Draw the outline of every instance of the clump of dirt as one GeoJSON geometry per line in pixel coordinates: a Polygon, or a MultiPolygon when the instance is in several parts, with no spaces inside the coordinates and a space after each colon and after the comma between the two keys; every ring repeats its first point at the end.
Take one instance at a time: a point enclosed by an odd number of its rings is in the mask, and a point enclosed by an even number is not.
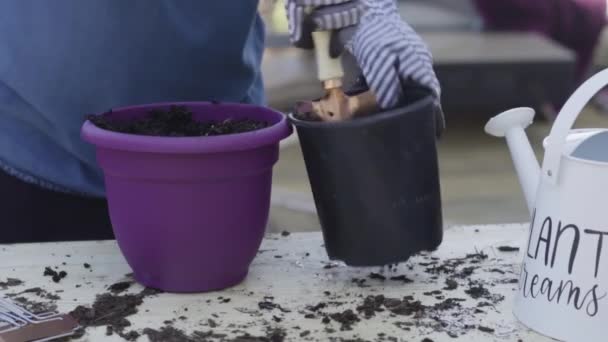
{"type": "Polygon", "coordinates": [[[130,288],[132,284],[132,282],[124,281],[123,282],[119,282],[111,285],[108,289],[111,292],[115,294],[118,294],[123,292],[130,288]]]}
{"type": "Polygon", "coordinates": [[[483,326],[479,326],[478,329],[483,332],[490,333],[494,333],[495,329],[483,326]]]}
{"type": "Polygon", "coordinates": [[[287,336],[286,330],[279,328],[268,328],[265,336],[254,336],[247,334],[241,335],[231,339],[222,340],[228,342],[283,342],[287,336]]]}
{"type": "Polygon", "coordinates": [[[392,276],[391,275],[390,280],[397,281],[402,281],[404,283],[411,283],[414,281],[408,278],[404,275],[400,275],[398,276],[392,276]]]}
{"type": "Polygon", "coordinates": [[[367,296],[364,300],[363,304],[359,305],[356,310],[363,313],[366,318],[370,318],[376,314],[376,312],[381,312],[385,310],[381,307],[384,305],[385,297],[382,295],[377,295],[375,296],[367,296]]]}
{"type": "Polygon", "coordinates": [[[502,252],[516,252],[520,250],[520,248],[519,247],[507,246],[499,246],[497,249],[502,252]]]}
{"type": "Polygon", "coordinates": [[[485,298],[489,296],[489,291],[482,285],[484,284],[475,283],[471,282],[468,289],[464,291],[468,294],[474,299],[485,298]]]}
{"type": "Polygon", "coordinates": [[[65,278],[67,276],[67,272],[65,271],[60,271],[58,272],[54,270],[50,267],[45,267],[45,269],[43,273],[44,276],[50,276],[55,283],[59,283],[61,279],[65,278]]]}
{"type": "MultiPolygon", "coordinates": [[[[432,305],[425,305],[411,296],[406,296],[401,299],[395,298],[389,298],[382,295],[371,295],[363,298],[363,303],[355,309],[365,317],[363,318],[370,319],[380,312],[387,310],[393,315],[398,316],[409,316],[413,318],[412,320],[392,322],[398,327],[408,331],[417,328],[446,333],[450,336],[455,337],[468,331],[476,329],[476,307],[463,307],[464,298],[448,298],[440,301],[432,305]]],[[[479,297],[490,298],[494,301],[498,299],[496,295],[492,295],[486,288],[481,287],[485,290],[473,290],[476,291],[482,291],[479,297]]],[[[431,291],[430,292],[435,293],[438,291],[431,291]]]]}
{"type": "Polygon", "coordinates": [[[318,311],[327,307],[327,304],[323,302],[322,302],[312,306],[306,306],[307,310],[314,312],[318,312],[318,311]]]}
{"type": "Polygon", "coordinates": [[[470,281],[469,284],[469,288],[465,290],[465,294],[466,293],[474,299],[478,299],[482,298],[490,301],[495,304],[500,302],[504,300],[504,296],[496,294],[492,294],[484,285],[484,284],[478,281],[470,281]]]}
{"type": "Polygon", "coordinates": [[[435,304],[432,308],[434,310],[444,311],[451,310],[457,308],[458,308],[462,305],[459,303],[465,301],[465,299],[457,298],[449,298],[442,301],[440,302],[435,304]]]}
{"type": "Polygon", "coordinates": [[[446,283],[446,287],[442,288],[445,290],[454,290],[458,288],[458,282],[452,279],[448,278],[445,282],[446,283]]]}
{"type": "Polygon", "coordinates": [[[5,282],[0,282],[0,290],[5,290],[9,287],[11,287],[18,286],[23,284],[23,281],[19,279],[13,278],[7,278],[5,282]]]}
{"type": "Polygon", "coordinates": [[[267,122],[258,121],[250,119],[227,119],[223,121],[215,122],[216,121],[201,122],[194,119],[193,114],[186,106],[171,106],[169,110],[155,110],[150,112],[144,117],[132,120],[120,120],[112,119],[107,115],[89,115],[85,118],[98,127],[107,130],[123,133],[152,136],[184,137],[189,136],[210,136],[241,133],[252,131],[264,128],[268,126],[267,122]]]}
{"type": "Polygon", "coordinates": [[[340,312],[330,314],[329,317],[335,321],[341,324],[340,331],[352,330],[352,326],[356,323],[360,321],[358,316],[352,309],[347,309],[346,311],[340,312]]]}
{"type": "Polygon", "coordinates": [[[412,296],[406,296],[401,300],[389,298],[385,298],[384,305],[388,310],[397,315],[402,315],[407,316],[414,315],[415,318],[419,318],[423,315],[426,308],[420,301],[414,300],[412,296]]]}
{"type": "Polygon", "coordinates": [[[95,301],[91,307],[78,306],[69,314],[74,317],[85,330],[88,327],[104,326],[109,327],[107,331],[111,331],[128,340],[134,340],[140,336],[137,332],[131,331],[125,333],[125,329],[131,325],[130,321],[126,318],[138,312],[138,307],[142,304],[145,297],[159,293],[159,290],[146,288],[138,294],[117,295],[110,293],[101,294],[97,296],[95,301]]]}
{"type": "Polygon", "coordinates": [[[386,278],[384,275],[377,273],[372,272],[372,273],[369,274],[369,278],[372,279],[379,280],[383,281],[387,279],[386,278]]]}
{"type": "Polygon", "coordinates": [[[171,326],[165,326],[159,330],[155,330],[150,328],[146,328],[143,330],[143,334],[148,336],[150,342],[168,342],[173,341],[177,342],[180,341],[196,341],[188,336],[181,330],[179,330],[171,326]]]}
{"type": "Polygon", "coordinates": [[[139,295],[145,298],[145,297],[157,295],[157,294],[164,293],[164,291],[159,289],[151,288],[147,287],[142,290],[139,295]]]}
{"type": "Polygon", "coordinates": [[[280,310],[282,312],[286,313],[291,312],[291,310],[283,308],[282,306],[271,301],[275,298],[271,297],[265,297],[264,300],[259,302],[258,305],[259,309],[265,310],[269,310],[270,311],[276,309],[280,310]]]}
{"type": "Polygon", "coordinates": [[[73,317],[84,327],[95,326],[111,326],[114,331],[119,333],[132,324],[125,318],[138,312],[137,307],[143,303],[142,297],[138,295],[130,295],[118,296],[107,293],[96,296],[96,300],[91,308],[80,306],[77,307],[69,314],[73,317]]]}
{"type": "Polygon", "coordinates": [[[370,286],[365,284],[367,280],[368,279],[360,278],[353,278],[352,277],[351,282],[355,284],[359,287],[370,287],[370,286]]]}

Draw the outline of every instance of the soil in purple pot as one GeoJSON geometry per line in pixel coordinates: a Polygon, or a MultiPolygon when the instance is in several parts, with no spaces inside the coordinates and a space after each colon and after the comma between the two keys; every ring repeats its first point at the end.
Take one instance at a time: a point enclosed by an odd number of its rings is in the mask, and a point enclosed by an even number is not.
{"type": "Polygon", "coordinates": [[[227,119],[223,121],[197,121],[193,118],[193,114],[186,106],[173,106],[167,111],[159,110],[151,111],[144,117],[133,120],[120,120],[112,119],[105,115],[89,115],[85,117],[96,126],[103,129],[123,133],[153,136],[186,137],[223,135],[248,132],[264,128],[268,126],[267,122],[253,120],[251,119],[227,119]]]}

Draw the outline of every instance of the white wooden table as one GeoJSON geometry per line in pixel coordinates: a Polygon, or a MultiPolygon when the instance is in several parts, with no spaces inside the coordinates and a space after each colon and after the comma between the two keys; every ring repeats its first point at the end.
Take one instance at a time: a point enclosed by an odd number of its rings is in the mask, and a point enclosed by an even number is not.
{"type": "MultiPolygon", "coordinates": [[[[515,225],[455,227],[446,230],[443,243],[437,251],[424,256],[417,256],[395,268],[351,268],[327,260],[320,233],[297,233],[287,236],[273,235],[266,238],[245,282],[238,286],[220,292],[182,295],[165,293],[145,298],[137,313],[126,318],[133,324],[129,329],[141,332],[146,326],[157,330],[165,325],[164,321],[175,320],[171,325],[186,332],[201,331],[227,335],[227,339],[247,333],[256,336],[265,336],[268,328],[285,328],[286,341],[325,341],[358,338],[362,341],[550,341],[545,337],[535,334],[518,323],[511,312],[512,302],[517,286],[513,281],[517,276],[522,252],[500,252],[498,246],[524,246],[527,225],[515,225]],[[461,298],[460,307],[442,312],[429,311],[420,317],[391,314],[390,309],[379,312],[369,319],[359,311],[360,321],[354,323],[351,330],[341,331],[341,324],[331,319],[329,323],[323,323],[323,317],[350,309],[355,311],[367,295],[380,295],[400,299],[408,295],[429,307],[448,298],[461,298]],[[475,258],[468,258],[457,270],[474,265],[475,269],[470,276],[458,280],[458,289],[445,291],[447,275],[440,272],[436,274],[426,271],[477,251],[489,256],[475,264],[475,258]],[[479,306],[481,302],[492,302],[487,298],[474,299],[464,291],[469,288],[469,281],[481,281],[493,297],[504,296],[504,300],[490,306],[479,306]],[[259,303],[265,297],[268,301],[281,307],[260,310],[259,303]],[[329,304],[315,313],[309,308],[321,302],[329,304]],[[386,280],[369,278],[371,272],[384,274],[386,280]],[[414,281],[409,283],[389,278],[402,275],[414,281]],[[437,329],[437,315],[445,327],[437,329]],[[479,326],[494,329],[482,331],[479,326]]],[[[60,311],[69,312],[79,305],[92,305],[97,294],[106,293],[109,285],[123,280],[130,271],[114,241],[95,242],[0,245],[0,283],[8,277],[22,280],[24,284],[0,290],[0,296],[17,293],[29,288],[40,287],[61,297],[56,303],[60,311]],[[42,275],[46,266],[56,266],[68,274],[59,284],[42,275]],[[84,263],[90,264],[91,268],[84,268],[84,263]]],[[[107,336],[105,327],[88,328],[82,340],[101,341],[122,341],[118,335],[107,336]]],[[[124,293],[139,293],[143,288],[135,283],[124,293]]],[[[44,301],[33,294],[27,294],[33,299],[44,301]]],[[[147,341],[145,334],[137,341],[147,341]]]]}

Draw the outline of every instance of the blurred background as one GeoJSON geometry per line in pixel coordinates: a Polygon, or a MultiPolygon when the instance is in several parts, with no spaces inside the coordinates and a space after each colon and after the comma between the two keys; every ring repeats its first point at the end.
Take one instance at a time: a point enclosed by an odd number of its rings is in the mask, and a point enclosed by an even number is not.
{"type": "MultiPolygon", "coordinates": [[[[438,145],[445,227],[461,224],[490,224],[528,221],[528,214],[505,141],[485,135],[483,128],[487,120],[501,111],[520,106],[534,107],[538,113],[535,122],[527,132],[538,156],[542,156],[541,141],[547,134],[561,106],[580,82],[593,73],[608,66],[608,34],[604,26],[606,19],[606,0],[399,0],[400,15],[423,37],[433,54],[436,73],[442,85],[442,101],[447,122],[447,130],[438,145]]],[[[321,93],[313,53],[290,47],[283,1],[261,0],[260,11],[267,26],[267,46],[263,63],[263,71],[269,106],[287,113],[296,101],[316,98],[321,93]]],[[[308,231],[320,229],[296,132],[282,144],[280,161],[275,169],[272,205],[269,230],[308,231]]],[[[577,127],[608,127],[608,96],[602,91],[578,119],[577,127]]]]}

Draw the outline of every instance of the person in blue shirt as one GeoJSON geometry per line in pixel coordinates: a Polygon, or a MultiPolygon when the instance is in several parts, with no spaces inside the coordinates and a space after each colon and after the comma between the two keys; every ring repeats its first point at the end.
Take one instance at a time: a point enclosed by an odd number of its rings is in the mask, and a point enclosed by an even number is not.
{"type": "MultiPolygon", "coordinates": [[[[45,241],[108,239],[113,237],[107,211],[102,173],[96,162],[93,147],[80,139],[80,130],[85,114],[104,112],[114,107],[157,102],[211,100],[265,105],[260,65],[264,47],[264,25],[257,11],[258,1],[142,0],[61,0],[47,1],[25,0],[2,0],[0,4],[0,221],[2,228],[0,242],[45,241]]],[[[311,48],[310,30],[329,29],[339,32],[332,46],[345,46],[358,62],[369,85],[385,109],[396,106],[403,95],[402,82],[411,81],[430,88],[439,100],[439,85],[433,72],[431,55],[417,35],[398,16],[395,0],[286,0],[292,43],[303,48],[311,48]],[[312,14],[306,11],[306,6],[316,6],[312,14]]]]}

